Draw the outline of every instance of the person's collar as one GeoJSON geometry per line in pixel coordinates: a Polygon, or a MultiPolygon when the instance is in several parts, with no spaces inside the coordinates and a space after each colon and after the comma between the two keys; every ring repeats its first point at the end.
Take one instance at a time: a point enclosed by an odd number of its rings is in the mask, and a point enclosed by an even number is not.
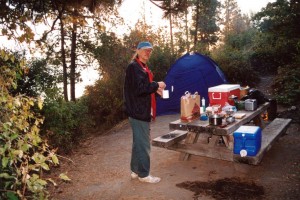
{"type": "Polygon", "coordinates": [[[137,57],[136,60],[140,61],[140,63],[142,63],[145,67],[146,63],[145,63],[137,57]]]}

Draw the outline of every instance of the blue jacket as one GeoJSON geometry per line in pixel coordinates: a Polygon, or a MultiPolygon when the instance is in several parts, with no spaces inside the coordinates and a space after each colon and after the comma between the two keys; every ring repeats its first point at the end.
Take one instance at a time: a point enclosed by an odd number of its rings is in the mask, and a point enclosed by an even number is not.
{"type": "Polygon", "coordinates": [[[125,109],[128,116],[132,118],[144,121],[151,122],[151,94],[156,92],[159,86],[157,82],[154,81],[150,83],[149,80],[148,75],[136,61],[132,61],[127,67],[125,76],[124,91],[124,99],[125,109]]]}

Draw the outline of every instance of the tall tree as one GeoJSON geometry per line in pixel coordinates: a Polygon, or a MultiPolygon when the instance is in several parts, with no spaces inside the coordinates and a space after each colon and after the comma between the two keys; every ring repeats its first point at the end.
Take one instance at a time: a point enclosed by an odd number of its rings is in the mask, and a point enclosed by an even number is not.
{"type": "Polygon", "coordinates": [[[222,34],[225,37],[232,33],[240,33],[246,30],[246,29],[250,28],[250,20],[248,16],[246,15],[242,16],[240,9],[237,4],[236,0],[224,0],[224,4],[221,4],[221,11],[220,24],[223,25],[222,34]]]}
{"type": "MultiPolygon", "coordinates": [[[[75,81],[78,75],[77,71],[78,59],[80,52],[77,45],[79,44],[78,38],[80,33],[85,29],[86,21],[87,18],[93,18],[95,13],[102,13],[102,16],[95,18],[98,24],[105,19],[106,12],[113,12],[115,3],[120,4],[123,0],[98,0],[76,1],[66,0],[68,1],[52,0],[41,1],[37,0],[8,0],[6,1],[1,1],[0,4],[4,9],[6,11],[0,14],[1,18],[0,24],[3,26],[2,33],[8,35],[9,38],[16,37],[15,33],[17,29],[21,29],[21,35],[17,36],[17,39],[21,42],[25,41],[29,42],[33,41],[34,33],[31,28],[31,26],[24,22],[40,23],[43,19],[46,23],[52,16],[51,29],[44,32],[42,39],[37,42],[41,45],[43,41],[47,44],[51,44],[51,49],[47,50],[48,53],[54,52],[56,56],[56,63],[62,65],[64,81],[64,96],[66,101],[68,101],[67,91],[68,77],[70,78],[71,90],[71,100],[75,101],[75,81]],[[60,37],[61,39],[57,41],[53,38],[57,37],[56,30],[60,30],[60,37]],[[61,46],[61,50],[57,51],[57,46],[61,46]],[[57,22],[61,22],[58,28],[57,22]],[[72,45],[68,50],[68,44],[72,45]],[[68,63],[70,68],[68,73],[68,63]],[[49,37],[51,34],[52,38],[49,37]]],[[[100,26],[95,26],[96,28],[100,26]]]]}
{"type": "Polygon", "coordinates": [[[217,26],[218,16],[218,8],[221,4],[216,0],[196,0],[194,3],[193,15],[193,19],[194,25],[191,33],[194,37],[194,48],[193,46],[194,51],[197,51],[208,52],[211,45],[215,45],[218,40],[217,32],[219,31],[219,27],[217,26]]]}
{"type": "MultiPolygon", "coordinates": [[[[61,62],[63,66],[64,94],[66,101],[67,99],[67,90],[66,81],[68,76],[70,83],[70,95],[71,101],[76,101],[75,85],[79,78],[80,74],[79,67],[90,65],[83,60],[91,60],[88,58],[89,54],[84,54],[81,43],[86,40],[92,39],[88,37],[81,37],[84,35],[88,35],[92,31],[102,31],[105,19],[105,15],[112,14],[114,6],[115,1],[111,0],[107,1],[94,1],[98,6],[92,10],[95,14],[86,9],[85,5],[81,3],[77,3],[70,7],[62,2],[61,4],[57,4],[56,8],[61,10],[63,15],[59,18],[61,26],[60,36],[61,38],[61,48],[60,52],[61,56],[61,62]],[[69,65],[69,70],[67,74],[65,73],[67,68],[67,62],[69,65]],[[93,23],[92,27],[88,20],[93,23]],[[80,59],[80,57],[84,57],[84,59],[80,59]],[[69,46],[65,44],[71,44],[69,46]]],[[[55,9],[52,15],[57,18],[55,9]]],[[[57,53],[55,53],[54,58],[56,57],[57,53]]],[[[51,26],[55,26],[54,24],[51,26]]]]}
{"type": "Polygon", "coordinates": [[[173,20],[178,14],[182,13],[187,12],[188,5],[187,7],[188,0],[151,0],[149,1],[160,8],[164,11],[164,17],[169,19],[170,29],[170,38],[172,54],[174,54],[174,49],[173,24],[174,26],[173,20]]]}

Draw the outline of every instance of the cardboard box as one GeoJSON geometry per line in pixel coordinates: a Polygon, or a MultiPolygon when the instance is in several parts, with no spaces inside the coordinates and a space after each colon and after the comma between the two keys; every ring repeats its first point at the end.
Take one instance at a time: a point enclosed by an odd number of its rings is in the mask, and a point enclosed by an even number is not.
{"type": "Polygon", "coordinates": [[[234,138],[234,154],[240,154],[242,157],[247,156],[255,156],[259,151],[261,147],[261,143],[262,137],[261,128],[257,126],[242,126],[236,130],[233,134],[234,138]]]}
{"type": "Polygon", "coordinates": [[[229,97],[232,95],[237,96],[238,99],[240,99],[240,85],[238,84],[224,84],[208,88],[209,102],[210,105],[217,105],[217,104],[221,105],[222,108],[226,103],[227,101],[230,105],[234,106],[234,102],[229,100],[229,97]]]}

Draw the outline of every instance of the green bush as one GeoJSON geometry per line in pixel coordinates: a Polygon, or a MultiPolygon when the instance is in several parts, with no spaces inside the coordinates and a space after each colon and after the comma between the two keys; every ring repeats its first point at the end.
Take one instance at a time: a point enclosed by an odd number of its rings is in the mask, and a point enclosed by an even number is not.
{"type": "Polygon", "coordinates": [[[123,84],[123,80],[113,78],[108,81],[106,79],[98,80],[94,86],[90,86],[86,89],[88,94],[87,97],[88,107],[89,113],[93,119],[95,123],[95,127],[100,129],[103,131],[107,130],[111,128],[125,118],[123,107],[123,99],[122,97],[123,93],[122,88],[123,84]]]}
{"type": "Polygon", "coordinates": [[[23,95],[13,95],[9,92],[12,88],[16,89],[17,85],[16,83],[17,77],[25,68],[25,62],[17,59],[6,51],[0,50],[0,106],[0,181],[0,199],[47,199],[47,192],[46,188],[48,181],[53,182],[51,179],[45,179],[42,177],[43,171],[49,171],[51,166],[59,163],[55,150],[50,149],[47,143],[40,136],[40,126],[43,120],[37,113],[34,113],[32,108],[36,105],[39,109],[43,108],[41,99],[30,98],[23,95]]]}
{"type": "Polygon", "coordinates": [[[45,118],[44,123],[42,127],[43,133],[47,138],[49,140],[49,144],[56,148],[58,147],[59,152],[67,153],[71,151],[84,134],[84,130],[89,126],[91,122],[88,115],[88,108],[84,97],[76,102],[67,102],[61,99],[59,100],[49,100],[45,101],[45,105],[42,113],[45,118]]]}
{"type": "Polygon", "coordinates": [[[275,83],[272,86],[274,90],[275,96],[278,102],[287,105],[294,105],[298,103],[300,103],[299,101],[300,97],[300,64],[294,63],[295,64],[288,65],[284,67],[279,67],[278,72],[278,74],[275,79],[275,83]]]}
{"type": "Polygon", "coordinates": [[[251,66],[248,60],[248,54],[243,53],[243,51],[231,49],[233,48],[221,48],[213,53],[213,58],[218,64],[222,70],[225,74],[229,83],[235,84],[239,84],[243,86],[244,86],[248,85],[252,87],[256,86],[259,82],[258,74],[251,66]]]}

